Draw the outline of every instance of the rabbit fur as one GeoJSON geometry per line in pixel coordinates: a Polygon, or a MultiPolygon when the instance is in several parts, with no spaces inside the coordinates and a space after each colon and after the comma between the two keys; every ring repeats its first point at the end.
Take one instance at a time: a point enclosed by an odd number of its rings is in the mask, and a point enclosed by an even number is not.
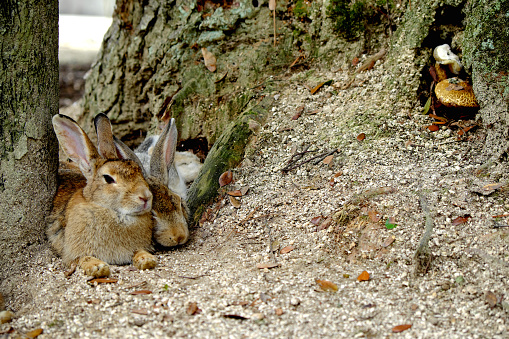
{"type": "Polygon", "coordinates": [[[53,208],[48,218],[49,224],[47,235],[52,247],[62,258],[65,264],[75,263],[84,270],[86,274],[97,277],[108,276],[110,272],[108,264],[127,264],[132,262],[138,269],[148,269],[156,266],[156,258],[148,252],[152,250],[153,221],[151,213],[153,196],[138,164],[131,160],[118,159],[115,147],[111,142],[101,140],[101,135],[111,135],[111,127],[105,115],[98,115],[95,121],[98,134],[98,150],[92,143],[85,132],[69,117],[58,114],[53,117],[53,126],[60,144],[67,156],[77,165],[62,163],[59,172],[59,186],[53,201],[53,208]]]}
{"type": "MultiPolygon", "coordinates": [[[[191,152],[187,151],[188,152],[175,152],[174,163],[168,167],[169,175],[170,181],[169,179],[168,187],[183,198],[185,201],[187,198],[187,184],[195,180],[203,164],[201,164],[199,158],[191,152]]],[[[135,151],[136,156],[139,158],[146,171],[149,171],[150,166],[150,162],[154,148],[160,138],[160,135],[154,135],[146,138],[135,151]]],[[[171,125],[176,125],[173,118],[171,125]]],[[[175,147],[176,149],[177,140],[175,140],[175,147]]],[[[177,134],[175,126],[175,134],[177,134]]]]}
{"type": "MultiPolygon", "coordinates": [[[[174,159],[176,151],[177,135],[177,131],[173,118],[166,126],[162,134],[153,147],[153,151],[151,156],[148,170],[143,170],[145,179],[148,183],[154,198],[152,212],[155,220],[154,237],[155,241],[161,245],[166,246],[175,246],[187,242],[189,235],[187,220],[188,216],[188,210],[184,198],[179,194],[170,189],[172,180],[177,181],[178,175],[175,170],[174,159]]],[[[120,157],[133,160],[143,168],[142,162],[132,150],[117,138],[113,136],[115,146],[120,157]]]]}

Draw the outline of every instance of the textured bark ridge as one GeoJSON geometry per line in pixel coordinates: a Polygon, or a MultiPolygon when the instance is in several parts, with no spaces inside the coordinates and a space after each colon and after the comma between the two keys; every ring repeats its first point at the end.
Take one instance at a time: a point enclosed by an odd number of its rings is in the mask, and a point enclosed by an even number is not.
{"type": "Polygon", "coordinates": [[[58,112],[58,4],[56,0],[42,2],[36,1],[17,2],[9,0],[0,3],[0,44],[2,52],[0,66],[0,161],[0,288],[8,297],[12,288],[16,288],[16,279],[20,278],[23,265],[27,260],[25,256],[30,247],[44,244],[45,217],[49,211],[56,186],[56,172],[58,164],[58,145],[51,124],[51,117],[58,112]]]}

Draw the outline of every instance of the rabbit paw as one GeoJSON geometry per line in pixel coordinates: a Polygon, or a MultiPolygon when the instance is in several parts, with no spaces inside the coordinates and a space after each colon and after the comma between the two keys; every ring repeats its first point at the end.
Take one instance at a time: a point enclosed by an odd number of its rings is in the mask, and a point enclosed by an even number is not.
{"type": "Polygon", "coordinates": [[[152,269],[156,267],[157,263],[156,257],[144,250],[140,250],[135,253],[133,257],[133,263],[135,267],[141,270],[148,269],[152,269]]]}
{"type": "Polygon", "coordinates": [[[79,266],[84,270],[85,274],[91,276],[96,277],[106,277],[110,275],[109,265],[105,262],[96,258],[90,256],[86,256],[79,260],[79,266]]]}

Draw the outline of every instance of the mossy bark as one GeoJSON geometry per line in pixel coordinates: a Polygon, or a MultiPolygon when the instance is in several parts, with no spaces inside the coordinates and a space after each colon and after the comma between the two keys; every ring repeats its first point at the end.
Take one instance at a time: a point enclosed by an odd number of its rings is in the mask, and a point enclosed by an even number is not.
{"type": "Polygon", "coordinates": [[[237,167],[244,157],[245,149],[250,137],[253,133],[252,126],[250,129],[250,121],[253,120],[259,125],[263,124],[268,116],[268,111],[272,104],[273,98],[269,96],[264,98],[260,103],[242,113],[233,121],[228,126],[217,140],[209,153],[197,179],[193,183],[189,191],[188,204],[190,211],[190,217],[193,222],[197,221],[203,212],[204,206],[210,202],[217,194],[219,187],[219,179],[220,175],[230,169],[237,167]]]}
{"type": "Polygon", "coordinates": [[[31,246],[41,246],[44,242],[45,218],[51,207],[52,198],[56,188],[56,174],[58,163],[58,144],[52,128],[51,117],[58,112],[58,0],[42,1],[23,1],[5,0],[0,3],[0,45],[2,50],[0,68],[0,229],[0,276],[1,288],[8,297],[10,288],[16,288],[15,282],[27,260],[24,255],[31,246]]]}

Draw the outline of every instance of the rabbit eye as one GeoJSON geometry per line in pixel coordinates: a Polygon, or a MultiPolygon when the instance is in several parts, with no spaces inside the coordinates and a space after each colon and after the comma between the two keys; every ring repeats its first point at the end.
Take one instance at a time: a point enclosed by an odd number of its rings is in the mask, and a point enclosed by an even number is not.
{"type": "Polygon", "coordinates": [[[115,181],[111,176],[107,175],[103,175],[103,177],[107,184],[111,184],[115,183],[115,181]]]}

